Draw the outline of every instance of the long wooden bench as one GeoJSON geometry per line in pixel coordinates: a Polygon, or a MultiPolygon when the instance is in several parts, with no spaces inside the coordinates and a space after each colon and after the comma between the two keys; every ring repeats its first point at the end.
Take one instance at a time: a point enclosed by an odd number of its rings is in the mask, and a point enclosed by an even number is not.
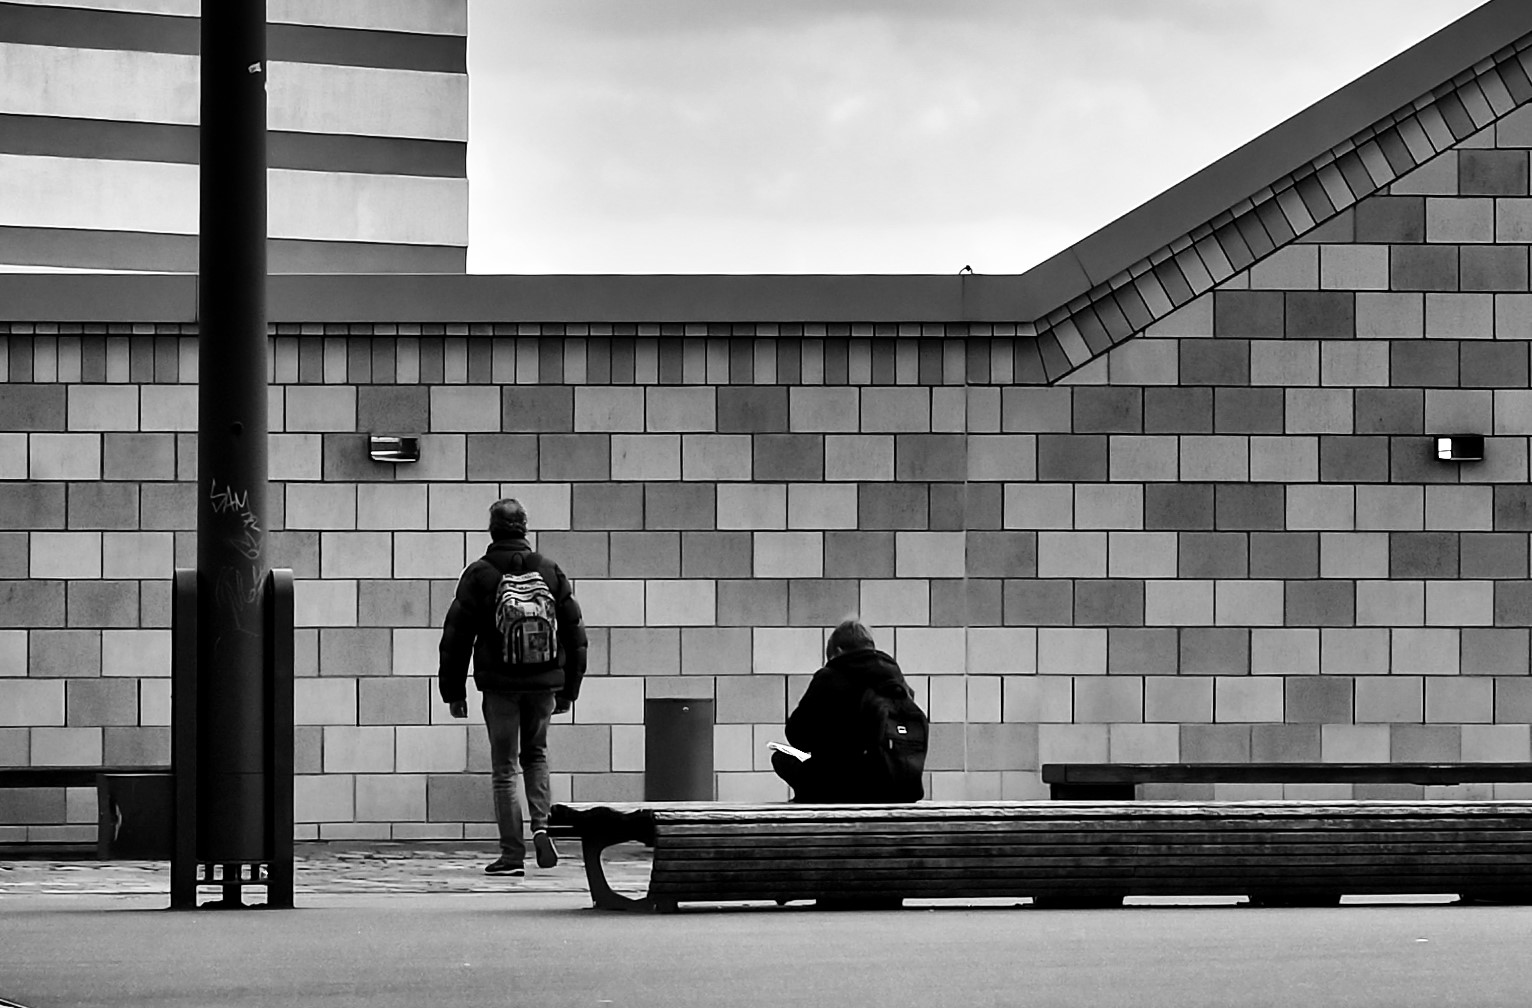
{"type": "Polygon", "coordinates": [[[1474,783],[1532,783],[1532,762],[1347,763],[1271,762],[1266,763],[1192,763],[1158,764],[1105,763],[1052,763],[1041,766],[1042,780],[1050,786],[1050,796],[1056,800],[1126,801],[1135,799],[1138,784],[1409,784],[1435,786],[1474,783]]]}
{"type": "Polygon", "coordinates": [[[670,911],[687,902],[891,901],[942,898],[1030,897],[1042,905],[1105,905],[1129,896],[1245,896],[1267,905],[1320,905],[1337,902],[1341,895],[1456,893],[1468,898],[1518,901],[1532,897],[1532,802],[1332,802],[1270,801],[1214,803],[1146,802],[1106,803],[997,802],[851,806],[747,805],[705,803],[557,804],[551,821],[580,835],[593,903],[607,909],[670,911]],[[627,840],[653,847],[653,867],[647,894],[633,898],[611,890],[599,858],[604,848],[627,840]]]}
{"type": "Polygon", "coordinates": [[[0,767],[0,791],[42,788],[94,788],[97,796],[97,837],[93,843],[58,843],[40,842],[0,843],[0,854],[57,859],[169,859],[171,850],[173,821],[174,781],[172,769],[166,765],[124,766],[52,766],[0,767]]]}

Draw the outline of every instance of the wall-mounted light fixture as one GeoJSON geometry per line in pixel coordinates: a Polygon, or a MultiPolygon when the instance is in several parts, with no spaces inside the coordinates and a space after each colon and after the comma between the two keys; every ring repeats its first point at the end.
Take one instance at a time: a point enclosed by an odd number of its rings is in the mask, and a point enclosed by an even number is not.
{"type": "Polygon", "coordinates": [[[1437,456],[1439,460],[1452,462],[1481,461],[1484,456],[1484,437],[1480,435],[1453,435],[1436,437],[1437,456]]]}
{"type": "Polygon", "coordinates": [[[379,435],[369,435],[369,452],[373,461],[387,463],[411,463],[418,462],[420,457],[419,438],[411,436],[379,435]]]}

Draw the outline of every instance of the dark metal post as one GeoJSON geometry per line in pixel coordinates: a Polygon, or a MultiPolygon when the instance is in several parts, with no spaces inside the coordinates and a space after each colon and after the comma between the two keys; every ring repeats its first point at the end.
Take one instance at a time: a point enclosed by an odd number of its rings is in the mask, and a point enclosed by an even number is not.
{"type": "Polygon", "coordinates": [[[219,0],[201,5],[201,60],[199,326],[197,754],[197,857],[202,862],[249,862],[267,858],[266,717],[264,583],[270,563],[267,556],[266,67],[266,0],[219,0]]]}
{"type": "Polygon", "coordinates": [[[179,567],[174,574],[172,604],[172,766],[174,778],[174,833],[171,870],[171,908],[176,909],[196,909],[198,865],[196,852],[197,822],[196,816],[197,744],[197,571],[179,567]]]}

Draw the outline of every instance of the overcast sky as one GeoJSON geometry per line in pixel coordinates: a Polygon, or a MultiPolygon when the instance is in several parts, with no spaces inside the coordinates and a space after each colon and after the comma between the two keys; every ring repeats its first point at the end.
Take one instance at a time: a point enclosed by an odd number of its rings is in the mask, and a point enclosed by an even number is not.
{"type": "Polygon", "coordinates": [[[480,273],[951,273],[969,264],[979,273],[1018,273],[1066,247],[1473,9],[1481,0],[470,0],[470,271],[480,273]]]}

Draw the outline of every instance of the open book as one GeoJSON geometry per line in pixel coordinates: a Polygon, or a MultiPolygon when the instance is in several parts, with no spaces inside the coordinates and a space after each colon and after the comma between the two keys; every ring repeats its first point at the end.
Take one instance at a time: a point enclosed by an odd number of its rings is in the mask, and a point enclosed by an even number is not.
{"type": "Polygon", "coordinates": [[[801,761],[806,761],[811,758],[811,753],[781,742],[777,742],[773,741],[766,744],[768,749],[784,753],[801,761]]]}

